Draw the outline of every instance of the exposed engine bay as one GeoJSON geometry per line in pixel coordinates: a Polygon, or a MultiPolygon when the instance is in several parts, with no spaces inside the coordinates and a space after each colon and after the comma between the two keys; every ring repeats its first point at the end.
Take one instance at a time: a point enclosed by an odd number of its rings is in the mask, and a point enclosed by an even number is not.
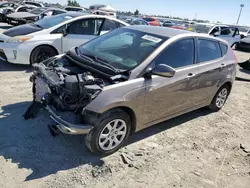
{"type": "Polygon", "coordinates": [[[120,75],[113,71],[109,70],[108,71],[100,64],[94,64],[86,61],[85,63],[80,62],[68,55],[64,55],[61,57],[55,57],[52,61],[51,59],[42,63],[34,65],[34,72],[29,81],[33,82],[33,107],[31,105],[24,115],[25,119],[28,119],[36,116],[36,108],[40,108],[42,103],[46,103],[46,105],[51,105],[58,110],[63,111],[71,111],[75,113],[78,113],[101,93],[103,88],[106,86],[124,81],[128,78],[124,75],[120,75]]]}

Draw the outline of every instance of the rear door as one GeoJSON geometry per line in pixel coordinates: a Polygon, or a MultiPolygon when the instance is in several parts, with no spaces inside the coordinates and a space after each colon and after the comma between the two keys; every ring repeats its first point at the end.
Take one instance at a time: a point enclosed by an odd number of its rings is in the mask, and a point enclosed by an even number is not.
{"type": "Polygon", "coordinates": [[[63,52],[65,52],[69,51],[72,47],[81,45],[82,44],[98,36],[99,35],[101,26],[104,20],[105,19],[95,18],[87,18],[79,20],[78,20],[72,23],[67,26],[67,32],[68,34],[62,38],[62,44],[63,52]]]}
{"type": "Polygon", "coordinates": [[[199,95],[197,95],[197,100],[201,103],[206,103],[210,102],[218,88],[218,85],[223,82],[226,77],[227,73],[226,63],[225,63],[224,59],[224,55],[226,54],[228,46],[224,43],[220,43],[217,41],[203,38],[199,38],[198,40],[197,38],[198,60],[198,65],[197,63],[199,73],[198,76],[198,86],[197,86],[199,93],[199,95]]]}

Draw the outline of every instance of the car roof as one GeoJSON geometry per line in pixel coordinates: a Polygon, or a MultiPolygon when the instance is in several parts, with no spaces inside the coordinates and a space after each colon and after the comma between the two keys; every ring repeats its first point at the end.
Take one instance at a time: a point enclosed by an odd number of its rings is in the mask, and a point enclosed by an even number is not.
{"type": "Polygon", "coordinates": [[[76,17],[80,16],[89,15],[89,13],[79,12],[70,11],[65,13],[61,14],[55,16],[63,16],[61,15],[76,17]]]}
{"type": "Polygon", "coordinates": [[[191,31],[177,29],[165,27],[161,27],[141,25],[128,25],[130,26],[126,26],[126,28],[148,33],[170,38],[179,35],[193,37],[200,37],[218,41],[226,43],[224,42],[226,41],[217,37],[210,36],[207,34],[198,33],[194,32],[189,32],[191,31]]]}
{"type": "Polygon", "coordinates": [[[134,25],[130,26],[127,26],[127,28],[143,32],[148,32],[146,33],[154,34],[166,37],[171,37],[182,34],[190,33],[189,31],[169,28],[165,27],[148,26],[140,25],[134,25]]]}

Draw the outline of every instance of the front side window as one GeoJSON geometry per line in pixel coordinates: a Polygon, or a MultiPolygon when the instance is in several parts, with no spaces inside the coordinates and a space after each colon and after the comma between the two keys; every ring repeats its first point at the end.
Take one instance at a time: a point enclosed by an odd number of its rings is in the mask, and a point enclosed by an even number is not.
{"type": "Polygon", "coordinates": [[[214,41],[202,39],[199,39],[198,42],[199,55],[198,55],[200,64],[202,62],[211,61],[217,59],[221,57],[221,52],[220,48],[219,43],[214,41]]]}
{"type": "Polygon", "coordinates": [[[161,52],[157,57],[154,62],[155,62],[155,65],[161,64],[165,64],[172,67],[173,68],[178,68],[188,66],[193,64],[194,62],[194,39],[183,39],[176,42],[175,42],[169,46],[165,47],[167,48],[161,52]]]}
{"type": "Polygon", "coordinates": [[[17,12],[26,12],[27,11],[27,7],[23,7],[19,8],[17,12]]]}
{"type": "Polygon", "coordinates": [[[93,54],[98,57],[104,60],[111,65],[118,69],[129,70],[137,66],[141,63],[156,49],[164,42],[168,39],[161,36],[149,34],[143,32],[125,28],[120,28],[99,37],[79,47],[81,54],[93,54]]]}
{"type": "Polygon", "coordinates": [[[68,34],[85,35],[98,35],[100,29],[101,23],[99,23],[103,21],[103,19],[81,19],[83,20],[79,20],[72,23],[70,25],[67,29],[68,29],[68,34]]]}
{"type": "Polygon", "coordinates": [[[235,33],[235,29],[231,28],[221,27],[221,31],[220,35],[227,36],[231,36],[235,33]]]}

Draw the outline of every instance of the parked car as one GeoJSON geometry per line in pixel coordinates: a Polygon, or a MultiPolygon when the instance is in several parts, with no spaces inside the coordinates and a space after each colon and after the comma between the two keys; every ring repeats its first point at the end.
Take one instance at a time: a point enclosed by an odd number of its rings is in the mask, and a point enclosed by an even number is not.
{"type": "Polygon", "coordinates": [[[235,44],[236,44],[240,42],[241,38],[239,31],[240,30],[236,27],[229,26],[225,25],[217,25],[205,23],[196,23],[198,24],[194,24],[186,29],[189,31],[191,31],[201,33],[206,33],[215,37],[217,37],[226,40],[232,48],[235,44]]]}
{"type": "Polygon", "coordinates": [[[95,11],[90,11],[92,14],[101,15],[109,16],[115,18],[116,18],[116,13],[112,12],[101,11],[99,10],[93,10],[95,11]]]}
{"type": "Polygon", "coordinates": [[[74,12],[70,12],[62,14],[42,19],[33,23],[19,26],[9,29],[0,35],[0,59],[13,63],[22,64],[31,64],[40,62],[57,54],[65,53],[75,45],[79,45],[88,41],[113,29],[124,26],[128,24],[119,20],[105,16],[93,15],[74,12]]]}
{"type": "Polygon", "coordinates": [[[139,18],[130,17],[130,18],[125,19],[124,21],[129,24],[132,25],[149,25],[148,22],[143,19],[139,18]]]}
{"type": "Polygon", "coordinates": [[[23,1],[22,4],[28,6],[35,8],[40,7],[45,7],[43,3],[31,1],[23,1]]]}
{"type": "Polygon", "coordinates": [[[0,5],[0,22],[6,22],[6,15],[11,13],[15,12],[15,8],[16,10],[19,5],[20,4],[15,3],[3,3],[1,4],[0,5]]]}
{"type": "Polygon", "coordinates": [[[30,79],[33,83],[34,101],[25,114],[26,119],[35,116],[39,106],[44,106],[56,124],[48,126],[53,134],[59,131],[68,134],[86,134],[86,145],[93,152],[109,154],[119,149],[130,134],[155,124],[191,111],[207,106],[213,111],[218,111],[224,106],[233,84],[236,72],[237,61],[231,48],[223,40],[206,35],[161,27],[141,26],[128,26],[113,31],[72,49],[64,55],[55,56],[40,64],[34,65],[35,71],[30,79]],[[77,124],[65,117],[81,116],[81,120],[77,124]],[[60,111],[65,111],[62,117],[60,111]]]}
{"type": "Polygon", "coordinates": [[[250,52],[250,36],[249,36],[247,37],[246,37],[242,39],[241,40],[240,42],[235,45],[235,49],[237,50],[241,50],[250,52]]]}
{"type": "Polygon", "coordinates": [[[149,25],[154,26],[160,26],[160,23],[158,19],[151,17],[143,17],[142,19],[148,22],[149,25]]]}
{"type": "Polygon", "coordinates": [[[246,27],[240,26],[238,27],[239,31],[239,32],[242,37],[242,38],[250,36],[250,27],[246,27]]]}
{"type": "Polygon", "coordinates": [[[175,25],[177,24],[175,23],[174,22],[170,20],[166,20],[162,25],[164,27],[171,27],[175,25]]]}
{"type": "Polygon", "coordinates": [[[16,25],[20,25],[28,23],[32,23],[38,20],[42,19],[46,17],[52,16],[68,12],[62,9],[54,8],[41,7],[43,8],[36,8],[28,12],[17,12],[7,15],[7,19],[9,24],[16,25]]]}
{"type": "Polygon", "coordinates": [[[68,6],[67,5],[64,9],[67,11],[81,12],[85,12],[87,9],[82,7],[68,6]]]}

